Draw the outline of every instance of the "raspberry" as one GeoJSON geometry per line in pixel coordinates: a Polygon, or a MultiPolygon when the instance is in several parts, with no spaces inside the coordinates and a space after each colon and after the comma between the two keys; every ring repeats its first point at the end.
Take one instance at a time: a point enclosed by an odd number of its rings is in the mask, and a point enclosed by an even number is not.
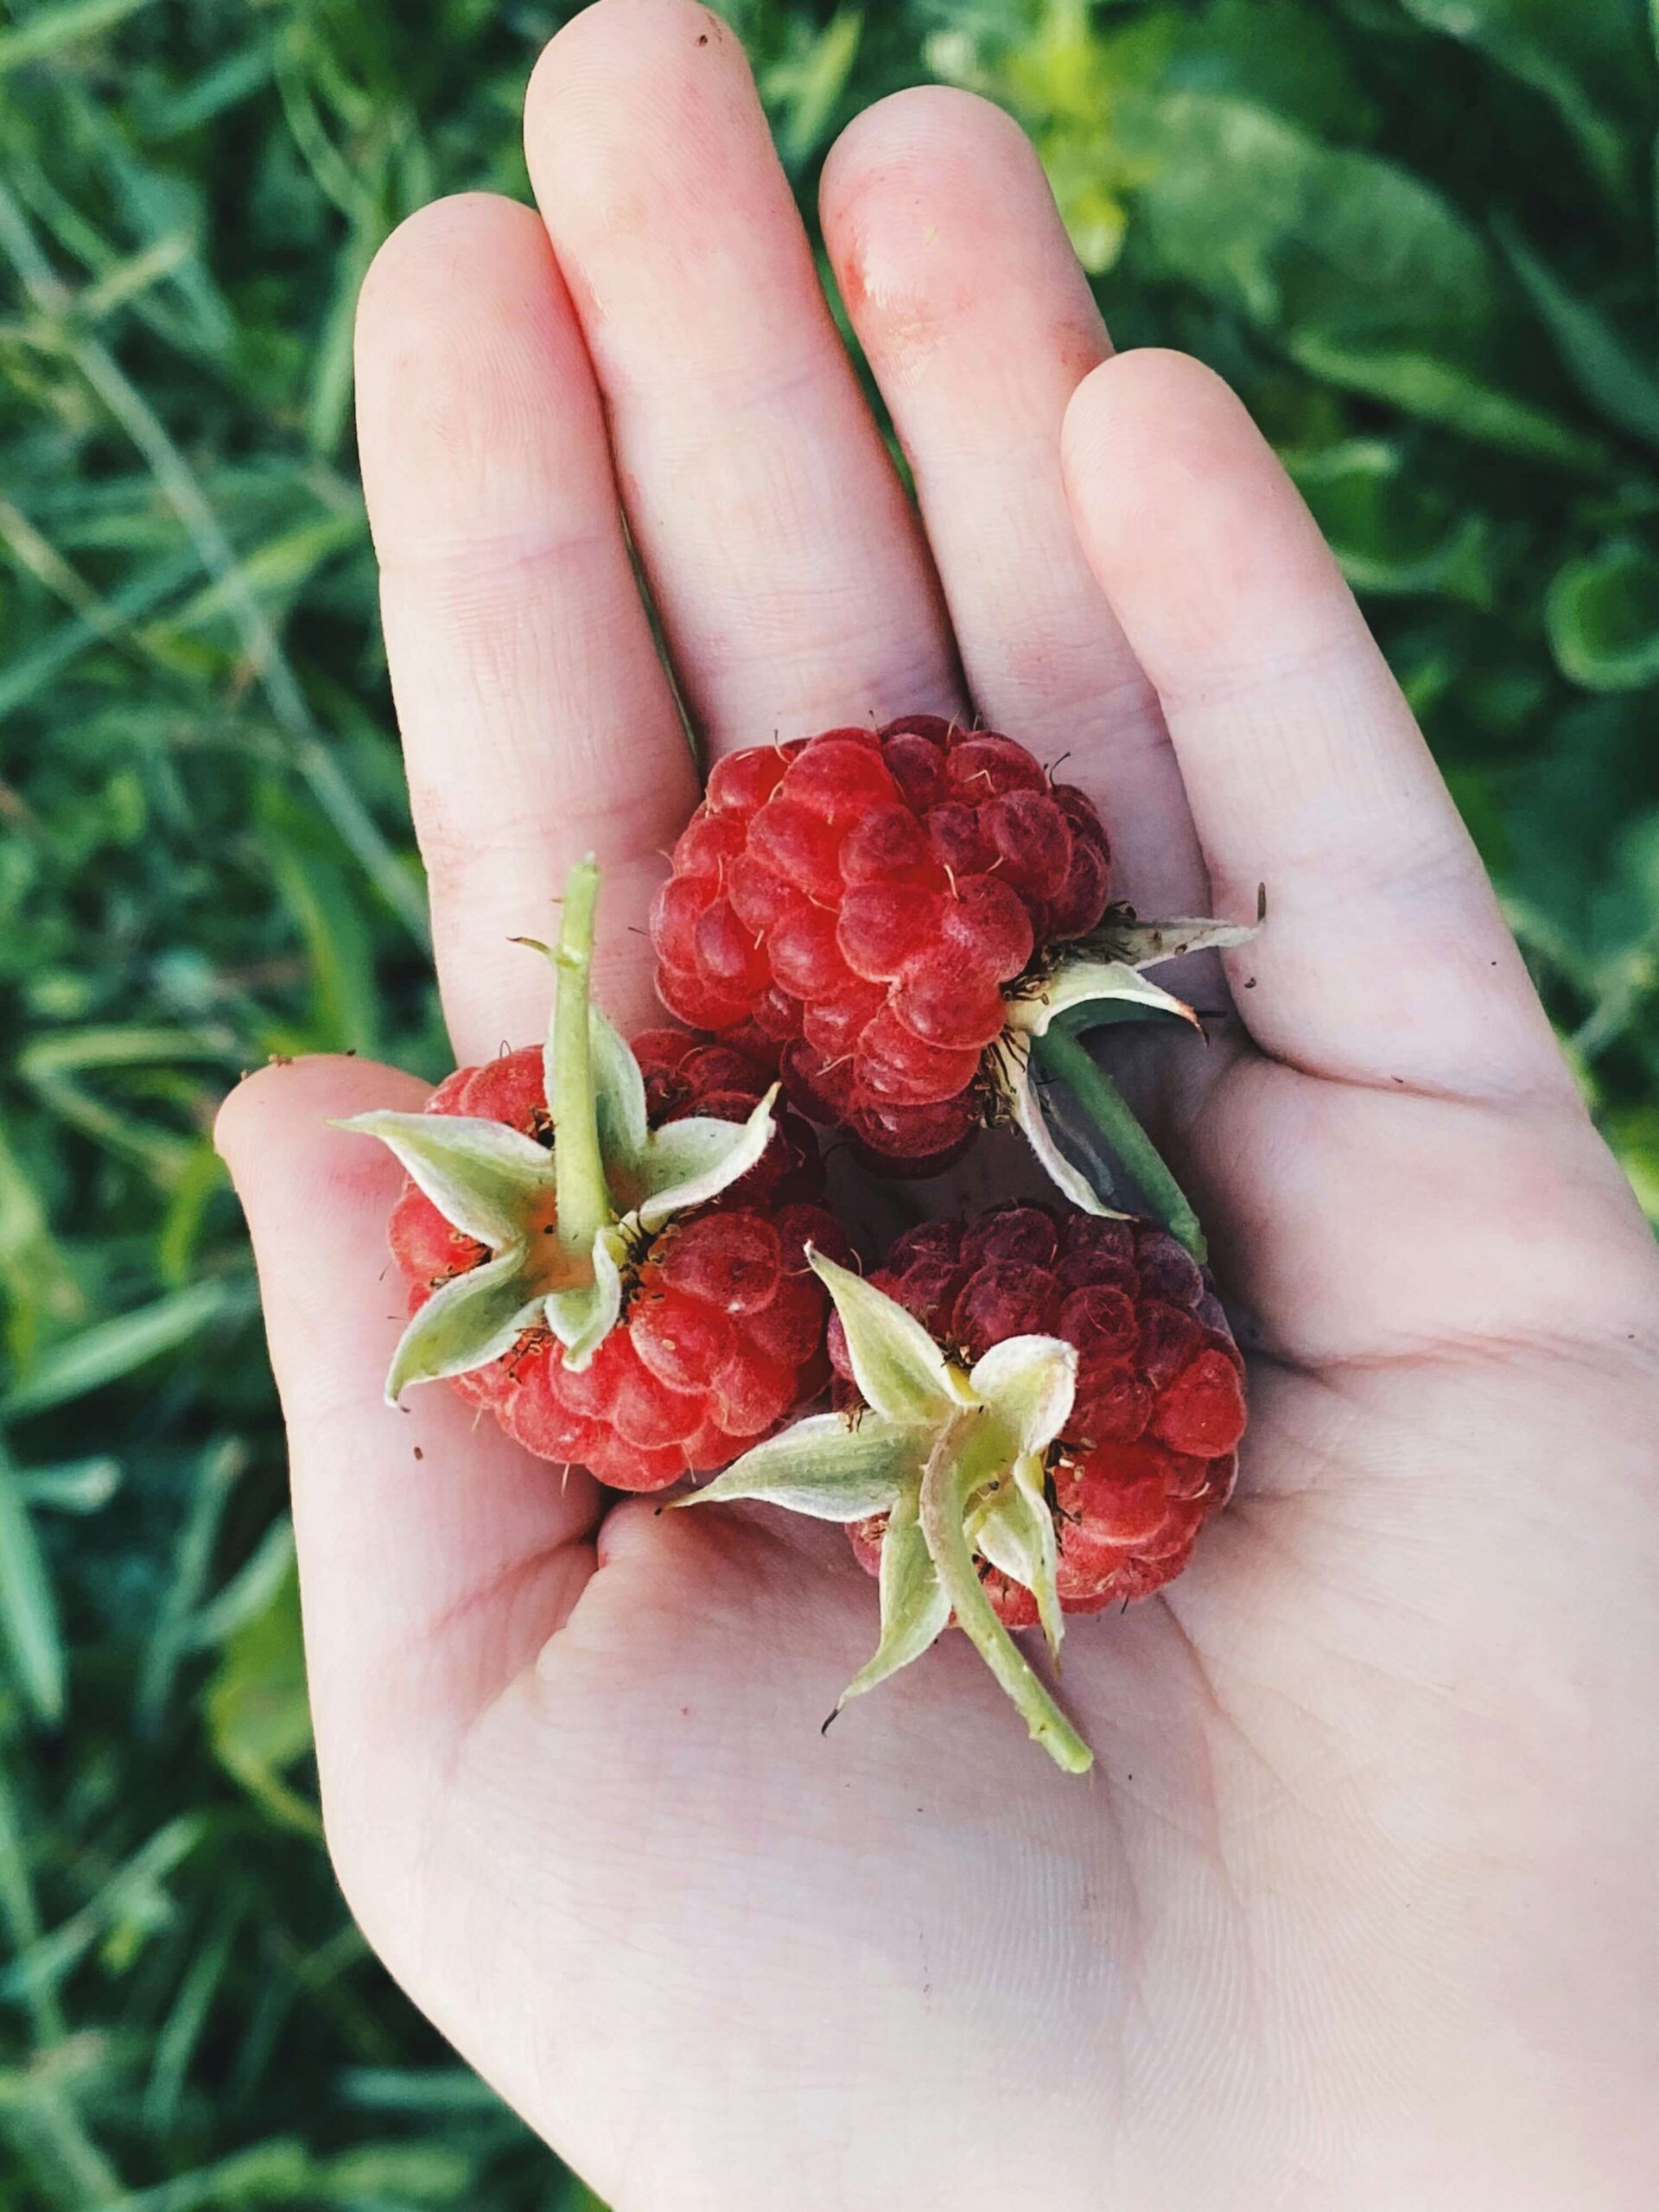
{"type": "MultiPolygon", "coordinates": [[[[995,1344],[1018,1335],[1050,1332],[1076,1348],[1079,1359],[1072,1410],[1050,1454],[1048,1480],[1058,1548],[1057,1588],[1065,1611],[1091,1611],[1160,1589],[1185,1567],[1199,1527],[1229,1496],[1245,1417],[1243,1367],[1205,1274],[1173,1239],[1154,1225],[1022,1205],[997,1209],[969,1225],[931,1222],[902,1236],[871,1278],[967,1366],[995,1344]]],[[[1032,1592],[981,1562],[983,1581],[997,1612],[1009,1628],[1032,1625],[1037,1618],[1032,1592]]],[[[828,1343],[842,1403],[857,1404],[842,1320],[831,1319],[828,1343]]],[[[881,1516],[853,1529],[854,1550],[872,1573],[880,1567],[881,1516]]]]}
{"type": "Polygon", "coordinates": [[[391,1249],[409,1286],[410,1324],[394,1356],[389,1395],[413,1382],[445,1378],[537,1456],[583,1465],[617,1489],[645,1490],[725,1465],[825,1386],[825,1292],[808,1267],[807,1251],[843,1249],[837,1225],[822,1208],[823,1168],[811,1129],[795,1115],[775,1116],[767,1075],[731,1043],[655,1029],[628,1047],[588,1002],[597,871],[582,862],[567,888],[554,1017],[546,1051],[519,1051],[447,1077],[421,1115],[369,1114],[347,1125],[386,1141],[410,1174],[391,1218],[391,1249]]]}
{"type": "MultiPolygon", "coordinates": [[[[808,1198],[822,1188],[822,1167],[810,1128],[786,1115],[760,1163],[716,1202],[658,1235],[637,1262],[620,1324],[581,1372],[571,1372],[550,1330],[529,1329],[504,1356],[453,1381],[537,1457],[585,1466],[613,1489],[655,1490],[690,1473],[719,1469],[822,1389],[829,1376],[823,1344],[827,1298],[804,1264],[806,1245],[834,1253],[845,1249],[837,1224],[808,1198]]],[[[653,1127],[696,1114],[741,1122],[760,1102],[766,1079],[743,1055],[723,1045],[666,1028],[646,1033],[635,1042],[653,1127]]],[[[411,1179],[395,1207],[390,1231],[393,1254],[410,1286],[410,1312],[416,1313],[441,1284],[486,1259],[486,1248],[456,1231],[411,1179]]],[[[486,1113],[534,1137],[549,1130],[539,1049],[520,1052],[448,1077],[428,1103],[428,1113],[472,1116],[492,1100],[513,1107],[512,1113],[486,1113]]]]}
{"type": "MultiPolygon", "coordinates": [[[[810,1418],[747,1452],[684,1503],[759,1500],[846,1526],[855,1557],[880,1583],[881,1638],[836,1709],[916,1659],[952,1620],[964,1632],[1049,1755],[1070,1772],[1085,1770],[1093,1757],[1010,1633],[1038,1626],[1058,1656],[1066,1613],[1090,1613],[1159,1590],[1184,1569],[1204,1522],[1229,1497],[1245,1420],[1243,1368],[1208,1279],[1154,1224],[1016,1203],[967,1224],[931,1222],[900,1236],[878,1274],[864,1279],[814,1252],[810,1264],[836,1305],[826,1347],[836,1373],[835,1412],[810,1418]]],[[[1018,766],[993,749],[985,772],[1011,779],[1018,766]]]]}
{"type": "Polygon", "coordinates": [[[957,1156],[982,1116],[981,1075],[1007,1020],[1007,994],[1059,946],[1096,930],[1106,909],[1110,879],[1107,833],[1082,792],[1052,783],[1033,755],[1007,737],[912,715],[879,730],[836,729],[802,743],[732,755],[717,764],[652,911],[659,993],[671,1012],[703,1028],[767,1040],[792,1095],[815,1116],[845,1125],[868,1155],[906,1173],[928,1173],[957,1156]]]}

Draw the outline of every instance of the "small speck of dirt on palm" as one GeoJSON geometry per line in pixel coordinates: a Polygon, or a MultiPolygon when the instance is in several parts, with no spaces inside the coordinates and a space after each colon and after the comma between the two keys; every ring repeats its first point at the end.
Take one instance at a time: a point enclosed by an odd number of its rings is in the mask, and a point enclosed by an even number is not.
{"type": "Polygon", "coordinates": [[[424,1456],[423,1448],[417,1446],[413,1448],[413,1457],[417,1461],[423,1461],[424,1456]]]}

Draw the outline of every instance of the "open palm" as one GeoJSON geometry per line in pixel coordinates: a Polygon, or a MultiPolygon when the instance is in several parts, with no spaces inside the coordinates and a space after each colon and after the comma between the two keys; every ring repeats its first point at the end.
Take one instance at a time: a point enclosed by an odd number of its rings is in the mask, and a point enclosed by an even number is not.
{"type": "Polygon", "coordinates": [[[1242,1494],[1166,1594],[1070,1638],[1063,1694],[1099,1755],[1084,1781],[1052,1770],[956,1636],[820,1738],[823,1714],[874,1643],[874,1594],[836,1533],[737,1510],[660,1516],[528,1459],[441,1387],[388,1412],[379,1386],[401,1321],[383,1240],[397,1170],[324,1118],[421,1098],[410,1077],[341,1060],[268,1070],[235,1094],[220,1132],[253,1226],[290,1438],[310,1671],[330,1844],[350,1903],[392,1970],[465,2055],[624,2212],[1068,2207],[1646,2208],[1656,2157],[1655,1682],[1658,1278],[1647,1232],[1582,1112],[1455,812],[1310,519],[1236,402],[1191,360],[1109,349],[1028,145],[1002,115],[953,93],[906,92],[855,124],[827,167],[824,221],[842,294],[908,451],[922,513],[908,505],[836,334],[734,37],[690,0],[601,0],[554,41],[531,87],[526,135],[540,212],[476,195],[427,208],[382,251],[360,314],[361,437],[395,683],[457,1058],[540,1033],[543,971],[509,938],[544,932],[567,861],[591,845],[609,870],[601,991],[625,1027],[650,1014],[644,907],[696,787],[624,534],[643,562],[680,688],[713,751],[907,709],[980,714],[1088,787],[1114,831],[1120,892],[1146,912],[1243,910],[1270,884],[1268,929],[1229,962],[1237,1008],[1164,1134],[1201,1207],[1254,1363],[1242,1494]]]}

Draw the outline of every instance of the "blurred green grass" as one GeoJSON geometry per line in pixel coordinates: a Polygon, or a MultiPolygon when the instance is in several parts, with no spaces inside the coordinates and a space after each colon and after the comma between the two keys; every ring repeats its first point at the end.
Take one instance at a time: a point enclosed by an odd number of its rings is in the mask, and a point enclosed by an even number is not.
{"type": "MultiPolygon", "coordinates": [[[[567,10],[449,0],[404,12],[381,0],[12,0],[0,24],[0,2199],[10,2209],[278,2206],[555,2212],[588,2201],[407,2011],[346,1922],[318,1844],[278,1436],[238,1220],[206,1136],[214,1103],[237,1071],[275,1053],[340,1048],[442,1065],[349,436],[351,303],[374,245],[409,207],[463,185],[524,192],[515,110],[532,55],[567,10]]],[[[804,204],[834,130],[870,98],[931,76],[984,89],[1032,128],[1119,340],[1186,345],[1238,383],[1285,454],[1361,591],[1471,823],[1594,1107],[1649,1209],[1659,1216],[1659,380],[1656,363],[1654,22],[1628,0],[886,0],[878,7],[734,3],[804,204]]]]}

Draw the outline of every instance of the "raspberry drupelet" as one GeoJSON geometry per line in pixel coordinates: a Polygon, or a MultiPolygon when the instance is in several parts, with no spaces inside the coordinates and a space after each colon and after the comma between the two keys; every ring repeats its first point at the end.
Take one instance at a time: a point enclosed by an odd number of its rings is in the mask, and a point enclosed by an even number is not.
{"type": "Polygon", "coordinates": [[[595,877],[590,867],[572,875],[550,1042],[448,1077],[420,1115],[370,1114],[348,1125],[386,1141],[410,1174],[391,1220],[391,1249],[408,1285],[410,1321],[394,1357],[388,1396],[412,1383],[445,1378],[538,1457],[585,1466],[617,1490],[646,1491],[722,1466],[824,1388],[826,1294],[807,1263],[808,1249],[844,1249],[837,1224],[820,1204],[823,1171],[812,1131],[794,1114],[774,1114],[775,1084],[733,1046],[657,1029],[628,1047],[587,1001],[595,877]]]}
{"type": "Polygon", "coordinates": [[[963,729],[935,716],[909,716],[878,730],[843,728],[801,742],[735,753],[714,766],[704,800],[675,849],[673,874],[652,909],[660,995],[671,1012],[706,1030],[735,1033],[779,1056],[791,1091],[818,1118],[844,1125],[874,1157],[912,1173],[941,1164],[962,1149],[982,1112],[981,1063],[1007,1023],[1007,994],[1058,948],[1093,931],[1107,910],[1110,849],[1100,817],[1081,790],[1054,783],[1026,748],[996,733],[963,729]]]}

